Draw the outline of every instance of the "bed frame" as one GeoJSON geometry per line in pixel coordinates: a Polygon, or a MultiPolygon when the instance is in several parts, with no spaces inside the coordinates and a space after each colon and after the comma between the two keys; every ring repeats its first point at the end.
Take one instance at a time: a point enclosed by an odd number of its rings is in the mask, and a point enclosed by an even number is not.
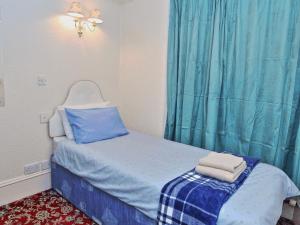
{"type": "MultiPolygon", "coordinates": [[[[157,224],[156,220],[151,219],[132,206],[129,205],[99,189],[93,186],[84,179],[78,176],[73,174],[68,170],[52,161],[51,166],[51,170],[52,188],[54,189],[65,198],[90,217],[97,223],[103,225],[153,225],[157,224]]],[[[91,104],[100,103],[105,101],[100,88],[95,82],[87,80],[79,81],[73,84],[63,105],[66,106],[72,106],[84,104],[91,104]]],[[[58,138],[66,135],[65,134],[61,119],[57,111],[55,111],[54,115],[49,121],[49,135],[53,138],[58,138]]]]}
{"type": "MultiPolygon", "coordinates": [[[[100,88],[97,83],[94,82],[89,80],[82,80],[74,83],[69,90],[68,93],[67,97],[62,105],[63,106],[71,106],[89,104],[94,104],[106,102],[103,96],[100,88]]],[[[55,113],[49,121],[49,136],[52,138],[60,137],[65,136],[65,134],[61,119],[59,114],[57,110],[55,110],[55,113]]]]}
{"type": "Polygon", "coordinates": [[[54,162],[52,162],[51,167],[52,171],[51,176],[53,189],[57,191],[57,192],[83,212],[97,223],[101,225],[154,225],[157,223],[133,207],[121,201],[117,198],[104,192],[93,186],[82,178],[72,173],[54,162]]]}

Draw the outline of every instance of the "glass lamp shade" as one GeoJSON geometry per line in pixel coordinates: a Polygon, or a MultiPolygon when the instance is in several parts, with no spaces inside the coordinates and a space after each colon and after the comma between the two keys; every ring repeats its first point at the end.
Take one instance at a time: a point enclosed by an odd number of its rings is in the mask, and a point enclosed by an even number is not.
{"type": "Polygon", "coordinates": [[[68,15],[76,18],[82,18],[85,16],[82,13],[82,11],[81,6],[79,2],[73,2],[71,5],[71,6],[68,12],[68,15]]]}
{"type": "Polygon", "coordinates": [[[97,10],[93,10],[91,13],[89,19],[88,17],[88,21],[95,24],[100,24],[104,22],[102,21],[104,20],[100,19],[100,10],[96,9],[97,10]]]}

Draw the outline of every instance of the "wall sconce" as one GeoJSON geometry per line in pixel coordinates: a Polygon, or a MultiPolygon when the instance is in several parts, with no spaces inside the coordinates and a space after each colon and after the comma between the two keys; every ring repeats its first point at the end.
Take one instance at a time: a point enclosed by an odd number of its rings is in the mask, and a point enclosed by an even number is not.
{"type": "Polygon", "coordinates": [[[75,27],[80,38],[83,36],[83,33],[86,29],[86,27],[89,31],[94,32],[96,28],[97,24],[99,24],[103,23],[103,21],[100,17],[100,10],[96,9],[92,10],[87,17],[83,13],[82,8],[79,2],[73,2],[67,14],[72,17],[74,18],[75,26],[75,27]]]}

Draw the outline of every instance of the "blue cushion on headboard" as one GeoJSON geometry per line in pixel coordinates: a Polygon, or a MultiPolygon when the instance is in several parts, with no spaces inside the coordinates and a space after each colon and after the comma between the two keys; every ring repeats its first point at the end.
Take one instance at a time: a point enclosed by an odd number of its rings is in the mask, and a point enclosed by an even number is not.
{"type": "Polygon", "coordinates": [[[106,107],[108,108],[86,109],[70,109],[66,108],[65,110],[73,132],[74,138],[77,144],[85,144],[94,142],[113,138],[128,134],[126,127],[124,125],[122,120],[116,107],[106,107]]]}

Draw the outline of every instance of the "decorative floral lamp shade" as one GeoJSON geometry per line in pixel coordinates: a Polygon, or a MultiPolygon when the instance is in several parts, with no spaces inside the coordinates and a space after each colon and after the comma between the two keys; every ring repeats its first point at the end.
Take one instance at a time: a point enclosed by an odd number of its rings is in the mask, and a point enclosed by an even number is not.
{"type": "Polygon", "coordinates": [[[79,2],[73,2],[71,5],[70,10],[69,8],[68,15],[69,15],[76,18],[83,18],[84,16],[82,12],[82,10],[81,6],[79,2]]]}
{"type": "Polygon", "coordinates": [[[99,24],[103,23],[103,21],[100,17],[100,10],[96,9],[92,11],[89,18],[88,17],[88,21],[94,24],[99,24]]]}
{"type": "Polygon", "coordinates": [[[72,3],[69,10],[67,12],[68,15],[74,18],[75,26],[76,29],[79,36],[80,37],[82,37],[85,30],[87,29],[93,32],[96,30],[97,24],[99,24],[103,23],[103,21],[100,17],[100,10],[96,9],[92,10],[88,15],[89,16],[85,15],[86,9],[83,10],[81,6],[80,2],[72,2],[72,3]]]}

